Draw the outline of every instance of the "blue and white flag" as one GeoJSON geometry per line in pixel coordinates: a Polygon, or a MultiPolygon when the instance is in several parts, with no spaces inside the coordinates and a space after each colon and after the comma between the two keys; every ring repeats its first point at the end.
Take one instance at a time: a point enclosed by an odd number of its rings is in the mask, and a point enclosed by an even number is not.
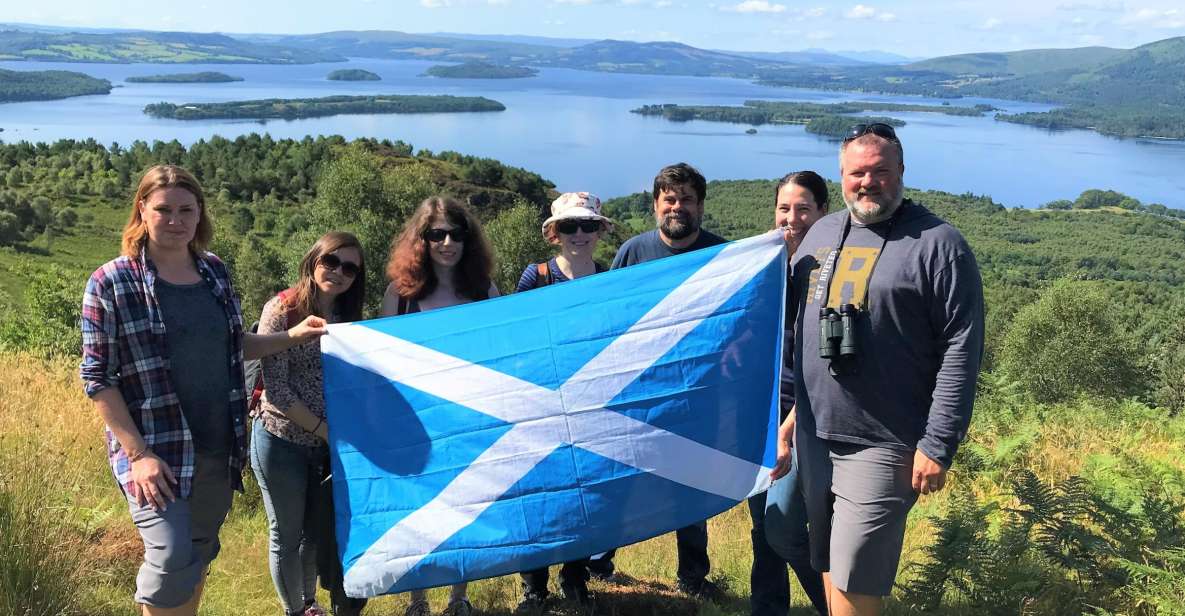
{"type": "Polygon", "coordinates": [[[779,231],[761,236],[492,300],[406,316],[331,326],[322,343],[338,545],[349,596],[364,597],[491,577],[581,558],[704,520],[765,489],[775,457],[787,258],[779,231]]]}

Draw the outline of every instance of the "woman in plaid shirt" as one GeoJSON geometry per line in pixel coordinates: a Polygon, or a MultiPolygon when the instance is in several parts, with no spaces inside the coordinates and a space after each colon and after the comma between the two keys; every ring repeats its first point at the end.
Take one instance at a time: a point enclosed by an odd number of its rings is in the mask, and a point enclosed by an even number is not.
{"type": "Polygon", "coordinates": [[[219,550],[218,531],[230,507],[232,491],[242,487],[241,472],[246,454],[246,399],[242,360],[279,352],[325,333],[325,320],[311,316],[287,331],[264,336],[244,333],[240,308],[224,263],[205,249],[213,230],[199,182],[189,173],[176,165],[160,165],[148,169],[139,183],[122,239],[122,255],[98,268],[87,283],[82,310],[83,359],[80,371],[85,389],[105,423],[109,462],[145,545],[144,561],[138,573],[135,599],[145,615],[195,615],[208,566],[219,550]]]}

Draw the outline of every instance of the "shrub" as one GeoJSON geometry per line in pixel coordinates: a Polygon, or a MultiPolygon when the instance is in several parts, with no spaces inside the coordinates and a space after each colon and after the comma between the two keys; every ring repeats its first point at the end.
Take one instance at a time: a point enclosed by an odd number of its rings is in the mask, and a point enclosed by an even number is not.
{"type": "Polygon", "coordinates": [[[1000,364],[1005,374],[1022,385],[1026,392],[1038,401],[1053,402],[1065,400],[1080,394],[1119,397],[1137,390],[1138,381],[1134,358],[1135,354],[1118,321],[1119,307],[1095,284],[1059,281],[1043,292],[1037,301],[1020,309],[1008,330],[999,354],[1000,364]]]}
{"type": "Polygon", "coordinates": [[[503,294],[512,293],[525,266],[542,261],[551,257],[552,247],[544,240],[539,228],[539,209],[524,202],[520,202],[510,209],[503,212],[487,225],[486,231],[495,254],[494,283],[503,294]]]}

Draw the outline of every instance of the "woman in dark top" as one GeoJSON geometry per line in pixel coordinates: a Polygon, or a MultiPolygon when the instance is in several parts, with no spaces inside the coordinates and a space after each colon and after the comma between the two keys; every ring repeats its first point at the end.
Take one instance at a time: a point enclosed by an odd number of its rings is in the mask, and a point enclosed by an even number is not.
{"type": "MultiPolygon", "coordinates": [[[[478,221],[466,207],[451,197],[434,196],[425,200],[408,220],[392,247],[387,267],[388,276],[391,281],[384,295],[381,311],[383,317],[430,310],[468,303],[498,296],[499,292],[491,281],[492,264],[491,251],[478,221]]],[[[469,616],[473,609],[466,595],[467,583],[452,585],[446,616],[469,616]]],[[[411,602],[404,616],[429,616],[431,612],[424,590],[411,591],[411,602]]]]}
{"type": "Polygon", "coordinates": [[[549,243],[559,246],[560,253],[549,261],[529,265],[522,274],[516,288],[516,293],[601,272],[608,269],[594,261],[594,253],[602,234],[612,229],[612,221],[601,214],[601,201],[597,196],[587,192],[565,193],[555,200],[551,207],[552,215],[542,224],[542,233],[549,243]]]}
{"type": "MultiPolygon", "coordinates": [[[[550,217],[542,224],[542,233],[549,242],[560,247],[560,253],[549,261],[528,265],[519,280],[516,291],[521,292],[598,273],[607,270],[604,266],[595,262],[593,256],[602,234],[612,229],[612,221],[601,214],[601,200],[589,192],[562,193],[552,204],[550,217]]],[[[522,573],[523,596],[516,610],[516,614],[538,614],[543,612],[550,593],[548,589],[549,569],[545,567],[522,573]]],[[[589,578],[588,558],[565,563],[560,570],[560,585],[565,599],[584,605],[591,604],[592,598],[586,585],[589,578]]]]}
{"type": "Polygon", "coordinates": [[[324,320],[312,316],[285,331],[269,335],[244,333],[239,303],[224,263],[205,249],[214,231],[199,183],[190,173],[177,166],[163,165],[148,168],[139,183],[122,237],[122,255],[97,269],[87,283],[82,309],[83,362],[79,371],[87,393],[105,423],[108,459],[145,546],[144,561],[139,570],[135,598],[143,614],[195,615],[207,571],[219,551],[218,532],[230,506],[233,490],[242,488],[241,473],[246,455],[246,396],[242,361],[279,352],[324,333],[324,320]]]}
{"type": "MultiPolygon", "coordinates": [[[[251,462],[261,490],[269,524],[269,569],[286,616],[326,616],[326,612],[316,603],[316,559],[322,510],[328,502],[319,485],[326,472],[328,430],[325,413],[320,346],[310,342],[264,359],[262,364],[264,388],[251,439],[251,462]]],[[[297,283],[267,302],[260,318],[260,333],[283,331],[291,322],[313,314],[331,323],[361,320],[366,275],[361,246],[355,235],[331,231],[320,238],[301,259],[297,283]]],[[[337,612],[341,612],[340,590],[330,587],[337,612]]]]}

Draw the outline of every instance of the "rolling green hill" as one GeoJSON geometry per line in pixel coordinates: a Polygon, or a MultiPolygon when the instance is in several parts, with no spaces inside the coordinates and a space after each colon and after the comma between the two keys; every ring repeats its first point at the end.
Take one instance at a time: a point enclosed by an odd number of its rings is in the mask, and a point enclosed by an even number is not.
{"type": "Polygon", "coordinates": [[[86,95],[109,94],[112,87],[111,83],[104,79],[99,79],[80,73],[68,71],[12,71],[0,69],[0,103],[11,102],[49,100],[86,95]]]}
{"type": "Polygon", "coordinates": [[[121,63],[141,62],[156,63],[241,63],[296,64],[344,61],[344,57],[316,49],[304,49],[249,42],[218,34],[170,32],[68,33],[54,33],[15,31],[0,31],[0,60],[27,60],[69,62],[121,63]]]}
{"type": "Polygon", "coordinates": [[[905,65],[904,69],[916,71],[933,71],[952,74],[1007,75],[1019,76],[1065,70],[1080,70],[1106,62],[1124,54],[1125,50],[1102,47],[1085,47],[1087,48],[1026,50],[1010,52],[961,54],[930,59],[905,65]]]}
{"type": "Polygon", "coordinates": [[[345,56],[400,59],[424,59],[459,62],[476,61],[507,65],[566,68],[592,71],[689,75],[754,76],[764,70],[790,66],[787,62],[771,58],[757,58],[700,49],[676,43],[637,43],[624,41],[604,40],[572,47],[560,47],[499,40],[479,40],[388,31],[341,31],[307,35],[247,37],[253,41],[273,43],[304,49],[314,49],[345,56]]]}
{"type": "Polygon", "coordinates": [[[899,67],[820,67],[764,72],[762,82],[772,85],[912,94],[943,97],[977,96],[1050,103],[1064,106],[1051,112],[996,116],[999,120],[1023,123],[1052,129],[1087,128],[1114,136],[1185,139],[1185,37],[1176,37],[1125,50],[1095,47],[1055,50],[1031,50],[1003,53],[967,54],[937,58],[899,67]]]}

